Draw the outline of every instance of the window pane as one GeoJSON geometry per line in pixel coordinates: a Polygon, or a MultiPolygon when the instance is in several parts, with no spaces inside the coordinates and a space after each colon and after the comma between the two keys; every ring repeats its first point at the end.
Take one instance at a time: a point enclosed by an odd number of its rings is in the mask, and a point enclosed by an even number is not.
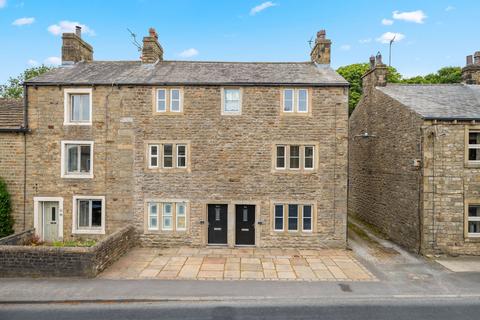
{"type": "Polygon", "coordinates": [[[288,230],[297,230],[298,228],[298,205],[288,205],[288,230]]]}
{"type": "Polygon", "coordinates": [[[186,146],[184,145],[177,145],[177,167],[186,167],[186,146]]]}
{"type": "Polygon", "coordinates": [[[480,146],[480,132],[470,132],[469,135],[469,144],[479,144],[480,146]]]}
{"type": "Polygon", "coordinates": [[[77,217],[78,221],[78,227],[80,228],[85,227],[89,227],[89,207],[90,201],[88,200],[78,200],[78,213],[77,217]]]}
{"type": "Polygon", "coordinates": [[[284,90],[284,110],[285,112],[289,112],[293,111],[293,90],[287,89],[288,90],[284,90]]]}
{"type": "Polygon", "coordinates": [[[480,149],[471,149],[473,148],[469,149],[469,161],[480,161],[480,149]]]}
{"type": "Polygon", "coordinates": [[[480,217],[480,205],[471,205],[470,204],[468,214],[469,212],[469,217],[480,217]]]}
{"type": "Polygon", "coordinates": [[[299,168],[300,152],[300,147],[298,146],[290,146],[290,168],[294,169],[298,169],[299,168]]]}
{"type": "Polygon", "coordinates": [[[101,227],[102,225],[102,220],[101,222],[102,214],[102,201],[100,200],[93,200],[92,203],[92,227],[101,227]]]}
{"type": "Polygon", "coordinates": [[[480,233],[480,221],[469,221],[468,226],[468,233],[480,233]]]}
{"type": "Polygon", "coordinates": [[[303,208],[303,230],[307,230],[308,231],[312,230],[312,224],[311,226],[312,218],[312,207],[309,205],[304,205],[303,208]]]}
{"type": "Polygon", "coordinates": [[[180,230],[186,228],[186,204],[182,203],[178,203],[177,206],[177,211],[176,215],[177,223],[176,228],[180,230]]]}
{"type": "Polygon", "coordinates": [[[156,145],[151,145],[150,148],[150,166],[153,167],[157,167],[158,165],[158,146],[156,145]]]}
{"type": "Polygon", "coordinates": [[[154,145],[153,145],[151,146],[150,147],[150,151],[151,155],[158,155],[158,146],[154,145]]]}
{"type": "Polygon", "coordinates": [[[90,146],[81,146],[81,159],[80,164],[81,168],[80,169],[81,172],[90,172],[90,164],[91,158],[90,160],[91,154],[91,150],[90,146]]]}
{"type": "Polygon", "coordinates": [[[225,92],[224,111],[227,112],[239,112],[240,110],[240,90],[238,89],[226,89],[225,92]]]}
{"type": "Polygon", "coordinates": [[[161,89],[162,90],[157,90],[157,111],[166,111],[166,94],[165,90],[161,89]]]}
{"type": "Polygon", "coordinates": [[[172,204],[170,203],[165,203],[163,206],[163,229],[171,229],[172,227],[172,204]]]}
{"type": "Polygon", "coordinates": [[[90,121],[90,111],[89,107],[90,99],[90,95],[86,94],[74,94],[76,95],[71,95],[71,121],[86,122],[90,121]]]}
{"type": "Polygon", "coordinates": [[[279,168],[285,168],[285,146],[277,146],[276,150],[277,152],[276,163],[276,167],[279,168]]]}
{"type": "Polygon", "coordinates": [[[298,92],[298,111],[301,112],[306,112],[307,110],[307,90],[303,89],[300,89],[298,92]]]}
{"type": "Polygon", "coordinates": [[[152,229],[157,229],[158,225],[158,207],[156,203],[150,203],[149,206],[149,228],[152,229]]]}
{"type": "Polygon", "coordinates": [[[274,225],[275,230],[283,230],[283,205],[275,205],[275,227],[274,225]]]}
{"type": "Polygon", "coordinates": [[[314,167],[313,165],[314,153],[313,149],[314,150],[313,146],[305,146],[305,150],[304,148],[305,154],[305,159],[304,167],[308,169],[312,169],[314,167]]]}
{"type": "Polygon", "coordinates": [[[67,158],[68,156],[67,163],[67,172],[77,172],[78,170],[78,146],[74,145],[67,145],[67,158]]]}
{"type": "Polygon", "coordinates": [[[166,144],[163,146],[164,154],[164,164],[163,166],[167,168],[171,168],[173,165],[173,145],[171,144],[166,144]]]}

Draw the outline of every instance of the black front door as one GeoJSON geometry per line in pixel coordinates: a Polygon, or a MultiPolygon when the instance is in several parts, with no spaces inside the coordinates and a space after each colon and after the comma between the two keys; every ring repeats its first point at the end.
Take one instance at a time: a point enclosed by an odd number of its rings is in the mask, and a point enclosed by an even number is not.
{"type": "Polygon", "coordinates": [[[228,223],[227,225],[228,206],[225,204],[208,204],[208,244],[227,244],[227,231],[228,223]]]}
{"type": "Polygon", "coordinates": [[[255,245],[255,205],[236,205],[236,245],[255,245]]]}

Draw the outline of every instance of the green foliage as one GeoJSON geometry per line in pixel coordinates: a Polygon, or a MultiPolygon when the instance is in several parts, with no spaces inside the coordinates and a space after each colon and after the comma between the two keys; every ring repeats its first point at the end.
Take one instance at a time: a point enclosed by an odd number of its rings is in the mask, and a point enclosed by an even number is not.
{"type": "MultiPolygon", "coordinates": [[[[354,109],[358,103],[362,94],[362,81],[361,77],[370,69],[370,65],[367,63],[358,63],[340,67],[336,71],[350,83],[349,98],[349,106],[350,114],[354,109]]],[[[400,82],[402,78],[396,69],[392,67],[388,67],[388,81],[394,83],[400,82]]]]}
{"type": "MultiPolygon", "coordinates": [[[[387,82],[392,83],[419,84],[436,84],[459,83],[461,82],[461,67],[446,67],[442,68],[435,73],[430,74],[423,76],[417,76],[409,78],[403,78],[401,74],[393,67],[388,67],[388,75],[387,82]]],[[[362,82],[361,77],[368,71],[370,67],[368,63],[358,63],[340,67],[336,71],[350,83],[349,100],[349,108],[350,114],[354,109],[360,100],[362,93],[362,82]]]]}
{"type": "Polygon", "coordinates": [[[40,65],[42,66],[29,68],[25,70],[25,71],[15,78],[11,77],[8,79],[6,84],[0,86],[0,97],[5,98],[18,99],[23,97],[23,82],[30,79],[40,75],[52,69],[53,68],[44,65],[40,65]]]}
{"type": "Polygon", "coordinates": [[[0,238],[7,236],[14,233],[13,226],[14,221],[11,215],[11,205],[10,196],[7,190],[6,184],[4,180],[0,178],[0,238]]]}

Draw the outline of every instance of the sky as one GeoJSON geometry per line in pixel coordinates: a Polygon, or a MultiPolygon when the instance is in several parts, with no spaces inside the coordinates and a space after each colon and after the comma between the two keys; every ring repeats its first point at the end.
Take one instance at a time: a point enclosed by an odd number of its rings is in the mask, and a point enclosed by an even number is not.
{"type": "Polygon", "coordinates": [[[465,66],[465,56],[480,50],[478,27],[480,0],[432,0],[428,1],[392,0],[334,0],[222,0],[73,0],[0,0],[0,83],[4,83],[9,77],[18,75],[26,68],[42,64],[53,65],[60,63],[62,32],[71,32],[76,24],[83,26],[83,39],[94,47],[94,60],[138,60],[140,55],[133,43],[127,29],[132,30],[140,41],[148,32],[149,26],[156,29],[164,51],[164,60],[242,61],[308,61],[310,50],[308,41],[315,37],[316,31],[326,28],[327,38],[332,39],[332,67],[368,61],[369,56],[380,51],[384,57],[384,62],[388,63],[388,41],[396,34],[392,52],[392,64],[406,77],[427,74],[445,66],[465,66]]]}

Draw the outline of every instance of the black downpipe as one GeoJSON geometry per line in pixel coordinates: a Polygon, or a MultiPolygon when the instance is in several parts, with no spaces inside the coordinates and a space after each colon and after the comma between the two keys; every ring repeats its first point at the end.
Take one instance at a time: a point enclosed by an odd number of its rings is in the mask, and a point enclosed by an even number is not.
{"type": "Polygon", "coordinates": [[[23,229],[25,232],[26,228],[26,196],[27,170],[27,142],[26,135],[28,131],[28,88],[26,84],[23,84],[24,94],[24,100],[23,113],[24,111],[23,119],[23,123],[24,147],[24,174],[23,197],[23,229]]]}

